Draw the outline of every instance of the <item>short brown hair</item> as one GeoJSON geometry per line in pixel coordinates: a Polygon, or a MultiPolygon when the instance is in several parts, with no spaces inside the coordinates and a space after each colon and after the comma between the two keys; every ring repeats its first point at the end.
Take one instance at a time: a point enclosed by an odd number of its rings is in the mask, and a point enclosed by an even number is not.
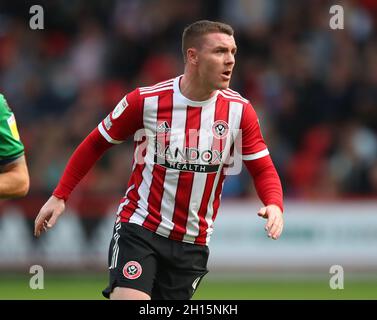
{"type": "Polygon", "coordinates": [[[184,62],[186,62],[186,53],[188,48],[193,47],[198,47],[198,41],[203,35],[211,33],[224,33],[228,35],[233,36],[234,32],[233,28],[229,25],[224,23],[206,20],[201,20],[193,23],[185,28],[183,32],[182,39],[182,51],[184,62]]]}

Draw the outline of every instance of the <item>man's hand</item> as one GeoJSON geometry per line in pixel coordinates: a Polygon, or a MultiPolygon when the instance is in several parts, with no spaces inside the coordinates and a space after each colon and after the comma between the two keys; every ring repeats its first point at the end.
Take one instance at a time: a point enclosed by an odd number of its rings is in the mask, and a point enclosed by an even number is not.
{"type": "Polygon", "coordinates": [[[280,208],[276,205],[269,205],[265,207],[263,207],[259,210],[258,215],[259,216],[264,218],[267,219],[267,223],[265,227],[265,229],[267,232],[269,237],[275,240],[277,240],[280,236],[282,232],[284,223],[283,218],[283,214],[280,208]]]}
{"type": "Polygon", "coordinates": [[[47,232],[46,231],[54,226],[56,222],[59,217],[63,212],[65,208],[65,201],[56,197],[52,195],[45,204],[44,204],[35,220],[35,224],[34,235],[35,237],[39,237],[43,231],[47,232]]]}

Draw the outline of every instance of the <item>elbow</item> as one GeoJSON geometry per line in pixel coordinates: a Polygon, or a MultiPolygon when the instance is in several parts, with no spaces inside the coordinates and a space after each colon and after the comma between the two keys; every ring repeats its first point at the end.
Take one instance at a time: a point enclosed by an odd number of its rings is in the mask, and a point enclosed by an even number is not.
{"type": "Polygon", "coordinates": [[[13,192],[12,197],[17,198],[26,196],[28,194],[30,186],[30,180],[28,174],[18,181],[17,185],[14,189],[13,192]]]}
{"type": "Polygon", "coordinates": [[[29,181],[28,181],[24,183],[22,183],[24,184],[20,187],[19,192],[17,196],[19,197],[23,197],[27,195],[28,194],[30,185],[29,186],[29,181]]]}
{"type": "Polygon", "coordinates": [[[19,193],[18,195],[19,197],[23,197],[27,195],[29,191],[30,185],[30,180],[28,174],[23,180],[20,185],[19,189],[19,193]]]}

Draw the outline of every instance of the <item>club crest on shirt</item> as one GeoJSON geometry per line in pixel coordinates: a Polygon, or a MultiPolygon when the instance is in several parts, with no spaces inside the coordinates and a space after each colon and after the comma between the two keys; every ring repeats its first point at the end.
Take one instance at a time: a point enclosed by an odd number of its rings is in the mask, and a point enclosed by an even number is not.
{"type": "Polygon", "coordinates": [[[222,120],[219,120],[215,121],[212,127],[212,131],[215,137],[219,139],[223,139],[227,137],[229,130],[229,128],[228,123],[222,120]]]}
{"type": "Polygon", "coordinates": [[[139,278],[142,273],[142,268],[140,264],[136,261],[128,261],[123,268],[123,274],[125,278],[133,280],[139,278]]]}
{"type": "Polygon", "coordinates": [[[117,119],[123,112],[127,107],[128,105],[128,103],[125,96],[117,105],[114,109],[112,113],[112,117],[113,119],[117,119]]]}

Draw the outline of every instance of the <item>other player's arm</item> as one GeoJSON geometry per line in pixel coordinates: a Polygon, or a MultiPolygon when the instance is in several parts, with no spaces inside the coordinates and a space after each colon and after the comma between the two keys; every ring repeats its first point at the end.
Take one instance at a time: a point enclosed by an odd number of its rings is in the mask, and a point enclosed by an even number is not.
{"type": "Polygon", "coordinates": [[[65,203],[74,189],[101,156],[113,145],[121,143],[129,136],[135,133],[142,125],[142,113],[140,107],[139,94],[138,90],[134,90],[120,101],[113,111],[93,130],[77,148],[69,160],[67,165],[59,182],[52,195],[40,210],[35,220],[34,236],[39,237],[42,232],[53,227],[65,208],[65,203]]]}
{"type": "Polygon", "coordinates": [[[244,163],[253,179],[256,190],[259,197],[265,206],[258,211],[258,215],[268,220],[267,221],[265,228],[269,237],[275,240],[279,238],[283,230],[284,223],[283,216],[283,193],[280,179],[270,156],[268,150],[261,133],[258,119],[254,110],[251,105],[245,105],[241,121],[242,139],[242,155],[244,163]]]}
{"type": "Polygon", "coordinates": [[[15,117],[8,104],[4,96],[0,93],[0,198],[8,198],[21,197],[26,195],[29,189],[29,175],[24,153],[24,146],[20,139],[15,117]]]}
{"type": "Polygon", "coordinates": [[[22,156],[12,161],[0,166],[0,198],[10,198],[21,197],[26,195],[29,189],[29,174],[24,154],[22,156]]]}

